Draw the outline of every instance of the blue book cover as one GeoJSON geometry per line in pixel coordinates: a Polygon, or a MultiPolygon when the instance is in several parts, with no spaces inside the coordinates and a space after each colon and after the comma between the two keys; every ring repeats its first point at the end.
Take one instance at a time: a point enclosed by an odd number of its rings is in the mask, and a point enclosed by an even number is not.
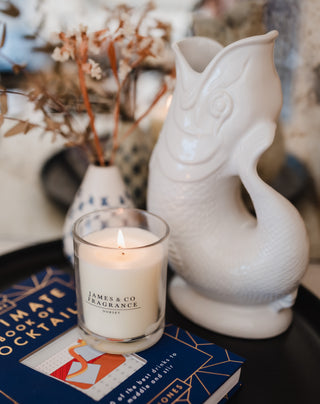
{"type": "Polygon", "coordinates": [[[69,275],[57,269],[48,268],[0,294],[0,403],[31,404],[44,402],[48,404],[63,402],[82,404],[94,403],[125,404],[141,404],[152,403],[156,404],[183,403],[224,403],[239,387],[240,372],[244,359],[233,353],[171,324],[167,324],[162,339],[154,346],[138,354],[113,355],[99,352],[88,346],[78,335],[74,282],[69,275]]]}

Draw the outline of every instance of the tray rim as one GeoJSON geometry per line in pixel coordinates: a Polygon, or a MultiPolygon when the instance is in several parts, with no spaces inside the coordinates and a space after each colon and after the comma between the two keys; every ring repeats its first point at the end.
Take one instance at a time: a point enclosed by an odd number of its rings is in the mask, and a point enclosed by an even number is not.
{"type": "MultiPolygon", "coordinates": [[[[305,377],[305,372],[291,367],[291,360],[284,362],[275,368],[268,358],[275,349],[285,354],[287,349],[288,336],[295,335],[290,340],[292,351],[292,341],[295,341],[296,336],[303,337],[307,335],[313,341],[312,345],[302,349],[302,353],[311,351],[314,358],[312,362],[314,371],[318,365],[316,358],[320,357],[320,324],[319,320],[320,306],[320,300],[313,293],[303,286],[300,286],[296,303],[293,308],[294,318],[294,332],[289,331],[274,338],[263,340],[249,340],[225,336],[200,327],[193,323],[176,311],[169,299],[167,301],[168,315],[167,320],[201,337],[226,348],[246,358],[241,377],[243,385],[239,391],[232,398],[233,404],[255,403],[258,394],[260,404],[289,402],[287,390],[284,386],[290,387],[292,382],[291,377],[297,377],[302,380],[294,390],[297,394],[290,393],[290,403],[295,404],[301,402],[300,398],[301,394],[306,395],[310,401],[318,397],[316,383],[317,375],[305,377]],[[266,398],[261,394],[267,386],[269,391],[266,398]],[[266,366],[266,370],[261,370],[261,361],[266,366]],[[270,386],[270,374],[272,379],[277,381],[270,386]],[[283,376],[287,369],[289,376],[283,376]],[[263,355],[257,357],[259,351],[263,355]]],[[[58,239],[51,241],[32,245],[0,255],[0,274],[5,273],[15,280],[4,287],[3,283],[4,275],[0,279],[0,293],[15,283],[43,269],[47,266],[52,266],[72,273],[73,269],[64,256],[62,246],[62,240],[58,239]]],[[[169,280],[173,273],[169,269],[169,280]]],[[[301,364],[307,365],[303,359],[301,364]]]]}
{"type": "MultiPolygon", "coordinates": [[[[70,273],[74,270],[63,254],[63,244],[62,239],[54,239],[56,240],[47,241],[34,244],[0,255],[0,271],[1,275],[0,282],[0,292],[4,289],[2,279],[8,276],[12,278],[17,277],[17,279],[21,279],[39,271],[49,264],[53,266],[62,264],[64,269],[70,273]],[[36,271],[30,272],[29,268],[23,268],[27,264],[35,264],[36,271]],[[54,261],[45,263],[46,259],[54,261]]],[[[318,321],[320,310],[320,299],[304,286],[300,284],[296,301],[293,310],[298,312],[314,325],[320,339],[320,322],[318,321]]]]}

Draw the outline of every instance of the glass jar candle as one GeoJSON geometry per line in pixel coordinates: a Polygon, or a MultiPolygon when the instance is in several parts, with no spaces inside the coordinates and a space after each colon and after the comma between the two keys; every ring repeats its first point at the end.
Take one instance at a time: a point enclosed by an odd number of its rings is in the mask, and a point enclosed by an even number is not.
{"type": "Polygon", "coordinates": [[[148,348],[157,342],[162,335],[164,329],[169,226],[160,218],[144,210],[128,208],[116,208],[97,211],[84,215],[76,221],[73,228],[76,287],[78,311],[78,323],[82,337],[88,344],[103,352],[116,353],[126,353],[135,352],[148,348]]]}

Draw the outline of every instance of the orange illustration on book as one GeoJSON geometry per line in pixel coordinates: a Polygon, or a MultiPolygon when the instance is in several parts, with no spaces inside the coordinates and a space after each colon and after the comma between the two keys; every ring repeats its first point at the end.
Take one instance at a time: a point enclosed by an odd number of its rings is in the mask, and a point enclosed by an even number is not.
{"type": "Polygon", "coordinates": [[[70,379],[83,373],[87,370],[88,366],[88,365],[85,359],[80,355],[75,352],[75,348],[78,348],[86,345],[86,342],[82,340],[78,339],[79,344],[75,346],[69,348],[68,350],[71,355],[72,356],[77,360],[78,360],[81,365],[81,369],[73,373],[67,375],[66,378],[66,379],[70,379]]]}
{"type": "Polygon", "coordinates": [[[102,353],[86,345],[85,341],[79,339],[78,344],[70,347],[68,351],[73,358],[62,366],[50,374],[52,376],[82,389],[87,389],[91,387],[106,376],[123,363],[124,363],[126,359],[123,355],[118,355],[102,353]]]}

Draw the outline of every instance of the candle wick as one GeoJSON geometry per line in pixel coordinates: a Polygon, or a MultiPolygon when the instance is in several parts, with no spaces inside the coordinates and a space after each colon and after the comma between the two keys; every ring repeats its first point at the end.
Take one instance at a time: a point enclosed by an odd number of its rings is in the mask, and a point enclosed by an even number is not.
{"type": "Polygon", "coordinates": [[[122,255],[125,255],[124,251],[123,253],[122,251],[122,255]]]}

